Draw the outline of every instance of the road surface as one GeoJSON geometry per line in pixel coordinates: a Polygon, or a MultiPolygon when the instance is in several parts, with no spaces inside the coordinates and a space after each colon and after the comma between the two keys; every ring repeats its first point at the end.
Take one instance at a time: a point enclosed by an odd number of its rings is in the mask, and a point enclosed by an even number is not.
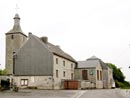
{"type": "Polygon", "coordinates": [[[126,90],[114,89],[104,89],[88,90],[31,90],[25,89],[27,90],[19,90],[19,92],[8,91],[0,92],[0,98],[130,98],[130,90],[126,90]]]}
{"type": "Polygon", "coordinates": [[[130,89],[129,91],[125,90],[115,89],[114,90],[110,89],[104,89],[98,90],[100,89],[96,90],[92,90],[80,91],[78,95],[75,97],[73,98],[130,98],[130,89]]]}

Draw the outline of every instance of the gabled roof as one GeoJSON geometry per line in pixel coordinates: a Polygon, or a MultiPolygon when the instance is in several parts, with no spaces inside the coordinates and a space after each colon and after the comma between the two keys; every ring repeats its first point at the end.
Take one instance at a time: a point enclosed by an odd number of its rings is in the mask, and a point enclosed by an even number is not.
{"type": "MultiPolygon", "coordinates": [[[[41,45],[42,43],[44,48],[45,46],[49,51],[58,56],[62,57],[71,61],[76,62],[76,60],[68,54],[63,51],[59,46],[53,45],[54,44],[47,42],[49,41],[45,41],[38,37],[32,34],[30,35],[36,38],[36,39],[40,41],[41,45]]],[[[45,38],[47,38],[46,36],[45,38]]]]}
{"type": "Polygon", "coordinates": [[[70,56],[70,55],[66,53],[58,46],[52,44],[48,42],[47,45],[49,50],[55,54],[62,57],[72,61],[76,62],[76,60],[70,56]]]}

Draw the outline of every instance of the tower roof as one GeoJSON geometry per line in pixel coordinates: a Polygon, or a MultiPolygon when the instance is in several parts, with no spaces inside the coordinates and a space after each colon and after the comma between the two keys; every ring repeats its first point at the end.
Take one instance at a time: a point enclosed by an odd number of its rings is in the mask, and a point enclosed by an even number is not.
{"type": "Polygon", "coordinates": [[[95,56],[93,56],[87,59],[88,60],[101,60],[95,56]]]}
{"type": "Polygon", "coordinates": [[[25,36],[26,36],[23,32],[20,25],[20,18],[18,14],[19,13],[16,13],[14,19],[13,17],[14,21],[14,25],[12,29],[8,32],[5,34],[7,34],[20,33],[24,35],[25,36]]]}

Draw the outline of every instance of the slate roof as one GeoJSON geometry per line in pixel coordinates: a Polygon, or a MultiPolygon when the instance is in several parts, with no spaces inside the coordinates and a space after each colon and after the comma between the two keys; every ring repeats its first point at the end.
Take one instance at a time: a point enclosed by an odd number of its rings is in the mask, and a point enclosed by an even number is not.
{"type": "Polygon", "coordinates": [[[93,56],[87,59],[88,60],[101,60],[95,56],[93,56]]]}
{"type": "Polygon", "coordinates": [[[102,69],[108,69],[109,67],[108,68],[107,64],[100,60],[100,62],[102,69]]]}
{"type": "Polygon", "coordinates": [[[45,42],[40,38],[32,34],[32,36],[33,36],[43,44],[43,46],[50,50],[50,52],[52,52],[54,54],[69,60],[75,62],[76,62],[76,60],[68,54],[63,51],[59,46],[54,45],[51,43],[47,41],[48,42],[45,42]]]}
{"type": "Polygon", "coordinates": [[[20,25],[20,18],[18,14],[16,12],[14,19],[14,25],[12,29],[8,32],[7,31],[6,35],[11,34],[20,33],[25,36],[27,37],[23,32],[20,25]]]}
{"type": "Polygon", "coordinates": [[[78,68],[86,68],[95,67],[100,64],[103,70],[104,69],[108,69],[108,67],[106,63],[105,63],[100,59],[95,56],[93,56],[89,58],[85,61],[78,61],[78,68]]]}
{"type": "Polygon", "coordinates": [[[78,61],[78,68],[88,68],[97,67],[95,66],[99,65],[99,61],[97,60],[92,60],[94,61],[90,60],[92,61],[88,60],[90,61],[78,61]]]}
{"type": "Polygon", "coordinates": [[[105,63],[100,59],[95,56],[93,56],[87,59],[88,60],[98,60],[98,61],[100,64],[103,70],[104,69],[108,69],[108,67],[106,63],[105,63]]]}
{"type": "Polygon", "coordinates": [[[58,46],[56,46],[50,43],[47,43],[48,47],[49,50],[55,54],[62,57],[70,60],[76,62],[76,60],[70,56],[70,55],[66,53],[58,46]]]}

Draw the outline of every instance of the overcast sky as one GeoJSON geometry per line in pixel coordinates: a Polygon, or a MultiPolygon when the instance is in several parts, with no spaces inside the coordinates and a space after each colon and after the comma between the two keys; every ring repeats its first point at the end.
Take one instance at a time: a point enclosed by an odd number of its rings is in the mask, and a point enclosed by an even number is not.
{"type": "Polygon", "coordinates": [[[119,68],[123,68],[121,69],[126,77],[126,80],[130,80],[130,69],[128,68],[130,65],[130,45],[129,47],[130,41],[130,0],[1,0],[0,3],[0,51],[1,49],[0,58],[0,64],[1,64],[0,68],[5,68],[5,33],[12,29],[14,23],[13,18],[16,12],[20,15],[21,21],[21,27],[24,33],[28,35],[28,32],[32,32],[35,35],[39,37],[43,36],[47,36],[49,41],[50,42],[61,47],[64,51],[68,53],[74,58],[78,61],[85,60],[90,57],[94,55],[102,60],[107,63],[111,63],[115,64],[119,68]],[[19,8],[17,12],[15,9],[17,3],[19,8]]]}

